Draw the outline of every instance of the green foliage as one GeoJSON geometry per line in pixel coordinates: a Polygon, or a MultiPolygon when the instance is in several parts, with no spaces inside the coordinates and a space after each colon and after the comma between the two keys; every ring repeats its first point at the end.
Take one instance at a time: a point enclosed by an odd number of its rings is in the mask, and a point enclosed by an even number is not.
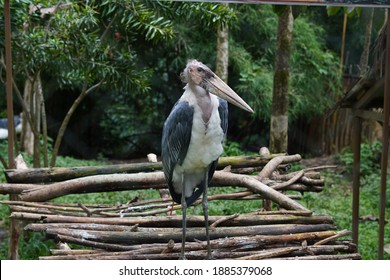
{"type": "MultiPolygon", "coordinates": [[[[267,119],[271,116],[271,110],[273,86],[273,74],[277,27],[277,16],[270,6],[248,6],[239,6],[239,26],[232,31],[232,36],[235,40],[231,44],[230,61],[234,71],[230,76],[238,80],[233,80],[234,86],[244,98],[247,97],[256,114],[256,118],[267,119]],[[239,74],[238,79],[233,76],[239,74]]],[[[290,71],[289,120],[293,121],[301,117],[309,118],[321,114],[333,104],[332,100],[340,93],[341,84],[338,75],[338,59],[334,54],[326,49],[324,28],[310,21],[303,10],[299,17],[294,20],[291,63],[290,71]]]]}
{"type": "MultiPolygon", "coordinates": [[[[136,152],[145,157],[145,151],[159,153],[161,129],[165,118],[174,104],[181,94],[183,86],[179,78],[179,74],[182,70],[188,58],[195,57],[205,61],[214,61],[215,51],[212,41],[215,37],[216,27],[224,24],[229,25],[234,19],[235,14],[231,8],[221,5],[206,3],[189,3],[145,1],[145,6],[153,8],[153,13],[158,14],[158,18],[164,18],[164,22],[170,22],[170,26],[174,31],[173,35],[175,40],[166,39],[160,41],[157,48],[154,42],[146,41],[141,44],[133,44],[133,48],[138,54],[137,59],[141,65],[149,65],[149,76],[150,90],[145,93],[134,91],[117,91],[109,97],[105,96],[102,104],[105,108],[100,124],[103,129],[102,138],[102,151],[106,156],[125,157],[136,152]],[[204,28],[202,33],[195,31],[200,26],[204,28]]],[[[117,26],[115,30],[121,32],[121,27],[117,26]]]]}
{"type": "Polygon", "coordinates": [[[356,7],[350,6],[346,7],[338,6],[327,6],[326,8],[328,16],[334,16],[340,13],[347,14],[349,18],[355,15],[360,16],[361,14],[361,7],[356,7]]]}
{"type": "MultiPolygon", "coordinates": [[[[232,107],[231,111],[235,118],[230,120],[230,128],[242,131],[237,140],[245,136],[253,144],[266,140],[257,138],[268,125],[272,101],[274,60],[278,19],[271,5],[222,5],[213,3],[153,1],[89,1],[85,3],[73,2],[65,7],[59,7],[55,14],[43,14],[43,8],[56,6],[56,1],[24,1],[18,0],[13,18],[17,32],[13,33],[15,68],[19,88],[22,88],[26,73],[31,77],[42,72],[44,93],[48,96],[59,89],[77,91],[98,86],[98,106],[102,112],[99,119],[99,149],[106,156],[126,156],[148,150],[158,153],[160,149],[159,139],[164,118],[183,91],[179,76],[188,58],[196,58],[214,68],[216,31],[219,26],[228,24],[230,32],[229,61],[229,85],[238,92],[256,110],[252,120],[255,125],[248,125],[251,116],[232,107]],[[30,15],[28,6],[39,2],[41,7],[30,15]]],[[[324,28],[310,20],[310,10],[302,9],[294,23],[293,50],[290,79],[290,122],[302,117],[308,118],[320,114],[331,105],[339,89],[340,83],[337,76],[338,61],[334,54],[326,49],[324,28]]]]}
{"type": "MultiPolygon", "coordinates": [[[[324,190],[320,193],[306,193],[302,202],[317,214],[327,214],[332,216],[338,229],[347,229],[351,230],[352,222],[352,195],[351,182],[347,180],[339,174],[332,172],[325,174],[325,185],[324,190]]],[[[375,218],[379,217],[379,206],[378,208],[380,177],[378,174],[372,174],[362,178],[362,187],[360,193],[360,211],[359,216],[362,217],[368,215],[375,218]]],[[[359,224],[359,246],[358,250],[364,260],[368,260],[377,259],[378,255],[377,251],[378,247],[378,233],[379,227],[377,221],[361,221],[359,224]]],[[[386,223],[385,230],[385,244],[390,243],[390,226],[386,223]]],[[[386,215],[386,220],[390,220],[390,214],[388,211],[386,215]]],[[[390,259],[390,255],[386,254],[384,259],[390,259]]],[[[388,190],[387,197],[390,195],[390,190],[388,190]]],[[[386,207],[390,206],[389,200],[386,207]]],[[[390,184],[390,180],[388,180],[388,185],[390,184]]]]}
{"type": "MultiPolygon", "coordinates": [[[[362,143],[360,149],[361,147],[360,160],[360,173],[362,177],[369,175],[374,173],[374,174],[378,173],[380,166],[380,155],[382,148],[382,143],[379,141],[375,141],[371,144],[367,143],[362,143]]],[[[339,156],[339,160],[345,165],[346,171],[351,175],[353,171],[354,160],[353,162],[353,152],[351,148],[352,147],[348,147],[343,150],[339,156]]]]}
{"type": "Polygon", "coordinates": [[[108,17],[112,16],[119,17],[120,19],[121,30],[131,30],[134,34],[144,34],[146,40],[156,41],[171,39],[173,36],[172,21],[163,17],[159,16],[155,12],[140,1],[134,1],[133,3],[129,3],[126,1],[106,1],[100,5],[103,9],[103,15],[108,17]]]}
{"type": "Polygon", "coordinates": [[[242,148],[238,142],[230,141],[226,140],[224,144],[224,151],[222,155],[223,156],[238,156],[243,155],[245,154],[242,148]]]}
{"type": "MultiPolygon", "coordinates": [[[[348,176],[344,177],[339,174],[335,173],[326,174],[326,184],[323,192],[319,194],[311,194],[305,195],[305,201],[308,207],[318,213],[330,214],[334,216],[335,222],[338,228],[351,229],[352,219],[352,192],[350,179],[353,169],[353,154],[350,148],[346,148],[337,158],[344,164],[348,176]]],[[[379,217],[380,162],[381,142],[375,140],[372,144],[364,143],[361,144],[361,149],[360,172],[361,177],[359,217],[369,216],[375,219],[379,217]]],[[[359,252],[364,259],[377,259],[378,233],[379,228],[377,221],[361,221],[359,224],[359,252]]],[[[385,244],[390,243],[390,227],[386,223],[385,230],[385,244]]],[[[386,196],[390,198],[390,190],[388,187],[386,196]]],[[[386,200],[386,207],[390,207],[390,200],[386,200]]],[[[390,214],[386,213],[386,220],[390,219],[390,214]]],[[[387,186],[390,184],[390,178],[388,178],[387,186]]],[[[390,259],[390,255],[386,255],[386,259],[390,259]]]]}
{"type": "Polygon", "coordinates": [[[308,118],[320,115],[332,106],[335,99],[341,92],[341,85],[338,73],[338,58],[331,52],[326,50],[324,37],[325,37],[324,29],[317,25],[308,21],[306,17],[300,17],[294,21],[293,42],[293,48],[291,62],[289,104],[290,108],[289,113],[289,119],[293,120],[302,117],[308,118]]]}
{"type": "Polygon", "coordinates": [[[225,25],[231,26],[236,19],[236,15],[235,10],[228,6],[215,3],[208,3],[206,2],[196,3],[189,2],[159,2],[154,6],[158,5],[164,12],[164,14],[176,22],[187,22],[194,26],[196,25],[202,28],[214,28],[218,26],[225,25]]]}

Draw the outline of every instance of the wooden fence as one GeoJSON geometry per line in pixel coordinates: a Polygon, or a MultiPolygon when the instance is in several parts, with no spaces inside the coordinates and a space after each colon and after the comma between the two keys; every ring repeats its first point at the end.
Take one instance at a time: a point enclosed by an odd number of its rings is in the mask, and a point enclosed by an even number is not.
{"type": "MultiPolygon", "coordinates": [[[[10,207],[12,221],[24,221],[24,230],[46,233],[47,237],[56,241],[58,248],[52,248],[50,256],[40,256],[41,259],[179,259],[181,244],[181,215],[177,213],[181,206],[173,203],[170,197],[166,195],[166,186],[160,162],[153,162],[95,167],[55,168],[28,169],[20,158],[16,169],[4,171],[8,182],[0,185],[0,193],[17,196],[19,200],[0,201],[10,207]],[[136,190],[141,189],[150,192],[160,191],[161,197],[156,199],[125,201],[119,205],[101,204],[62,204],[49,201],[65,195],[98,192],[136,190]]],[[[219,193],[208,196],[209,201],[229,200],[229,205],[241,201],[259,201],[259,208],[249,213],[235,213],[231,215],[211,215],[209,219],[212,254],[214,259],[264,259],[268,258],[299,259],[360,259],[356,246],[348,240],[340,240],[340,237],[351,234],[346,230],[337,230],[331,217],[327,215],[317,215],[298,202],[305,192],[321,192],[325,185],[324,180],[319,171],[334,166],[322,166],[291,171],[290,165],[301,161],[301,155],[271,155],[266,153],[260,156],[229,157],[220,159],[217,169],[209,187],[238,186],[237,190],[229,193],[219,193]]],[[[186,258],[191,259],[205,259],[207,254],[203,216],[189,215],[187,219],[188,227],[186,249],[186,258]]],[[[200,199],[195,205],[201,204],[200,199]]]]}

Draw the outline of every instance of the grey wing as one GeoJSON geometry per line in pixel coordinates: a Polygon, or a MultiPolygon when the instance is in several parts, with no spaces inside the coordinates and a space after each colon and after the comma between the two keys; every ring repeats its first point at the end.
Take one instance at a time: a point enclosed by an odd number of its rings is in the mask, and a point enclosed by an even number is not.
{"type": "Polygon", "coordinates": [[[227,131],[228,127],[228,102],[223,99],[219,98],[219,105],[218,109],[221,121],[221,127],[223,131],[225,136],[226,136],[227,131]]]}
{"type": "Polygon", "coordinates": [[[180,203],[181,198],[181,194],[176,194],[174,191],[172,181],[173,170],[177,164],[181,165],[186,157],[191,138],[192,124],[193,120],[194,108],[187,103],[189,102],[177,102],[171,112],[164,124],[162,139],[162,154],[161,152],[164,174],[168,184],[170,192],[174,201],[180,203]]]}

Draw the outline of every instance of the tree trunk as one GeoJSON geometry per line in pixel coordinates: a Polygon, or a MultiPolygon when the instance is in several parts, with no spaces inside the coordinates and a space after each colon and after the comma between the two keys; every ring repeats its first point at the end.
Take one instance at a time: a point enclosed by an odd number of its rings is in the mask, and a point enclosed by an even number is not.
{"type": "Polygon", "coordinates": [[[365,30],[365,35],[363,51],[361,55],[359,69],[359,76],[362,76],[367,72],[368,68],[369,53],[370,49],[371,40],[372,28],[374,12],[374,8],[367,8],[367,19],[364,23],[366,27],[365,30]]]}
{"type": "Polygon", "coordinates": [[[40,90],[39,92],[41,111],[42,127],[43,147],[43,153],[44,163],[44,167],[48,167],[48,143],[47,124],[46,111],[45,107],[45,103],[41,82],[40,85],[40,90]]]}
{"type": "Polygon", "coordinates": [[[344,12],[343,23],[342,36],[341,49],[340,60],[340,64],[339,68],[340,76],[342,76],[344,69],[344,61],[345,45],[346,29],[347,25],[347,21],[348,17],[346,12],[344,12]]]}
{"type": "Polygon", "coordinates": [[[284,12],[279,16],[278,23],[277,43],[273,93],[271,122],[270,133],[270,152],[287,152],[288,130],[288,87],[289,75],[290,57],[292,36],[293,24],[292,6],[287,6],[284,12]]]}
{"type": "MultiPolygon", "coordinates": [[[[370,49],[371,43],[372,29],[374,14],[374,8],[363,9],[364,17],[363,23],[365,26],[365,33],[363,50],[360,58],[359,71],[359,76],[361,77],[365,75],[369,70],[369,61],[370,49]]],[[[368,140],[371,144],[377,134],[376,132],[381,130],[381,125],[377,121],[371,120],[366,120],[361,124],[363,125],[362,132],[364,138],[368,140]]]]}
{"type": "Polygon", "coordinates": [[[24,150],[28,155],[33,155],[33,167],[40,167],[40,135],[42,122],[42,118],[43,102],[44,102],[43,97],[41,77],[39,72],[33,76],[29,76],[26,80],[24,90],[24,98],[23,102],[25,103],[24,111],[22,115],[22,120],[23,124],[22,129],[21,143],[23,152],[24,150]],[[31,122],[27,121],[27,116],[29,116],[31,122]]]}
{"type": "Polygon", "coordinates": [[[81,93],[73,103],[66,115],[62,123],[57,136],[54,146],[51,159],[50,166],[50,167],[54,167],[56,162],[56,160],[63,137],[65,133],[66,129],[73,114],[75,112],[79,105],[89,93],[100,86],[103,82],[103,80],[94,85],[89,88],[87,88],[88,78],[88,74],[84,79],[84,84],[81,93]]]}
{"type": "Polygon", "coordinates": [[[41,74],[37,73],[33,81],[33,96],[32,98],[33,106],[35,109],[34,111],[32,110],[34,117],[33,116],[33,121],[35,128],[38,133],[34,134],[34,142],[33,147],[34,151],[33,158],[33,167],[40,167],[40,144],[41,122],[41,111],[42,107],[41,104],[42,88],[40,75],[41,74]]]}
{"type": "Polygon", "coordinates": [[[34,149],[33,151],[34,143],[34,137],[31,126],[27,121],[26,117],[27,113],[29,116],[31,111],[31,107],[30,105],[32,102],[33,87],[31,79],[27,78],[25,82],[24,93],[24,101],[27,107],[28,112],[23,112],[22,118],[24,119],[22,121],[23,123],[21,141],[21,147],[23,151],[30,155],[33,155],[34,149]]]}
{"type": "Polygon", "coordinates": [[[217,48],[216,69],[216,73],[223,81],[227,82],[228,78],[228,58],[229,54],[228,49],[229,43],[228,45],[229,35],[228,26],[226,25],[222,25],[218,27],[217,40],[217,48]]]}

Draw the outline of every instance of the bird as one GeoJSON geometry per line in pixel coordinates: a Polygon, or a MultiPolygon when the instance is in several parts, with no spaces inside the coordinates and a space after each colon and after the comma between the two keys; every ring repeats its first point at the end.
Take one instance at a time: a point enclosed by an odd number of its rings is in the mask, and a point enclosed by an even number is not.
{"type": "MultiPolygon", "coordinates": [[[[7,139],[8,137],[8,120],[7,118],[3,118],[1,119],[0,120],[0,140],[7,139]]],[[[20,116],[14,116],[14,123],[15,131],[17,134],[21,133],[22,129],[22,120],[20,116]]]]}
{"type": "Polygon", "coordinates": [[[250,106],[206,65],[195,59],[190,59],[181,75],[181,80],[185,83],[183,94],[173,107],[163,126],[161,146],[161,155],[164,175],[173,201],[181,205],[182,211],[182,239],[180,259],[185,259],[186,225],[186,209],[196,201],[203,193],[202,204],[205,223],[207,246],[207,259],[212,258],[208,225],[208,210],[207,193],[208,185],[216,169],[218,160],[223,151],[223,144],[228,128],[228,102],[250,113],[254,112],[250,106]]]}

